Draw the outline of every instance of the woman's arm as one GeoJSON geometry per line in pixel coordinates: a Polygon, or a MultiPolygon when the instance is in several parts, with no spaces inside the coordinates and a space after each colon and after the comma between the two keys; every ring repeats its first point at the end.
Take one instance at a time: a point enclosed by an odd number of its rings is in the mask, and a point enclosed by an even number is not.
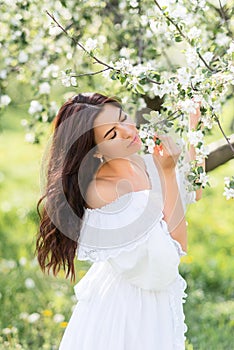
{"type": "Polygon", "coordinates": [[[167,223],[169,231],[173,239],[177,240],[181,245],[182,248],[186,253],[187,249],[187,231],[186,224],[185,215],[180,194],[177,182],[175,170],[164,174],[163,173],[162,189],[164,201],[164,207],[163,211],[164,215],[164,219],[167,223]]]}
{"type": "Polygon", "coordinates": [[[163,156],[160,155],[156,145],[153,157],[154,161],[159,173],[161,184],[164,203],[163,213],[164,215],[164,219],[167,223],[168,229],[173,239],[177,240],[180,244],[183,250],[186,251],[187,249],[187,233],[185,217],[184,211],[180,194],[177,182],[176,175],[175,167],[179,156],[181,151],[171,138],[163,136],[159,136],[162,141],[163,149],[163,156]]]}
{"type": "MultiPolygon", "coordinates": [[[[189,131],[196,130],[196,128],[200,119],[201,114],[200,110],[200,106],[196,109],[196,113],[194,114],[191,113],[190,115],[189,122],[189,131]]],[[[196,158],[196,154],[195,147],[192,145],[191,144],[189,150],[190,160],[195,160],[196,158]]],[[[202,197],[202,188],[196,190],[196,201],[200,200],[202,197]]],[[[199,166],[202,166],[204,170],[205,168],[205,158],[203,161],[199,166]]]]}

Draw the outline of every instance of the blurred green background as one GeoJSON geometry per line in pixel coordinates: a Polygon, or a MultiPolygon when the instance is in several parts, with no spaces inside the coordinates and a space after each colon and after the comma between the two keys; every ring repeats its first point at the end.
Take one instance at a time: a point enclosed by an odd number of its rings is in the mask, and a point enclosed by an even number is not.
{"type": "MultiPolygon", "coordinates": [[[[17,102],[7,109],[1,117],[0,152],[0,193],[1,197],[0,210],[0,299],[1,303],[0,326],[1,330],[0,341],[0,349],[22,349],[26,350],[51,349],[57,349],[63,333],[76,301],[73,290],[73,284],[66,280],[61,272],[57,278],[43,275],[34,257],[35,239],[38,223],[38,218],[36,212],[36,203],[40,196],[40,165],[50,128],[48,127],[40,145],[32,145],[25,141],[25,133],[20,123],[22,119],[27,119],[27,102],[20,104],[20,96],[17,102]]],[[[234,264],[234,201],[223,198],[223,177],[233,175],[233,159],[210,173],[210,179],[211,187],[204,190],[203,200],[191,205],[187,213],[187,217],[189,232],[189,251],[187,256],[183,258],[180,269],[188,284],[187,292],[188,296],[185,306],[186,322],[188,326],[187,339],[187,350],[229,350],[234,349],[233,341],[234,327],[234,282],[233,278],[234,264]]],[[[229,101],[224,108],[223,125],[227,134],[231,133],[230,127],[231,123],[233,101],[229,101]]],[[[89,268],[89,263],[76,262],[77,272],[77,283],[89,268]]],[[[221,137],[219,130],[215,130],[207,138],[208,143],[221,137]]],[[[64,102],[58,101],[60,105],[64,102]]]]}

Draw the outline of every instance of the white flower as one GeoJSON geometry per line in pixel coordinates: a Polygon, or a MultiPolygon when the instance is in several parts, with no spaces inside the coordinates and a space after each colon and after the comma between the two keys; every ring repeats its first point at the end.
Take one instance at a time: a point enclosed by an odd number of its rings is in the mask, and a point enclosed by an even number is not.
{"type": "Polygon", "coordinates": [[[55,114],[57,114],[58,109],[58,105],[57,105],[56,101],[51,101],[50,104],[50,108],[49,106],[50,113],[55,114]]]}
{"type": "Polygon", "coordinates": [[[140,110],[147,107],[145,100],[143,98],[139,98],[138,101],[138,109],[140,110]]]}
{"type": "Polygon", "coordinates": [[[27,261],[26,257],[22,257],[19,259],[19,263],[21,266],[25,266],[27,262],[27,261]]]}
{"type": "Polygon", "coordinates": [[[53,318],[54,322],[57,323],[63,322],[65,318],[64,315],[60,314],[55,314],[53,318]]]}
{"type": "Polygon", "coordinates": [[[51,26],[49,29],[49,35],[54,36],[56,36],[60,34],[61,32],[62,34],[62,29],[57,26],[51,26]]]}
{"type": "Polygon", "coordinates": [[[230,39],[228,36],[223,33],[217,33],[215,40],[215,43],[220,46],[225,46],[229,43],[230,39]]]}
{"type": "Polygon", "coordinates": [[[119,61],[115,62],[114,68],[117,70],[119,70],[123,72],[124,73],[131,73],[131,72],[133,68],[132,64],[131,64],[128,59],[127,61],[125,58],[121,58],[119,61]]]}
{"type": "Polygon", "coordinates": [[[199,62],[199,58],[196,52],[196,49],[193,47],[189,46],[187,50],[185,51],[185,55],[188,66],[192,66],[190,67],[196,68],[198,65],[200,61],[199,62]]]}
{"type": "Polygon", "coordinates": [[[192,114],[196,114],[196,108],[200,105],[197,102],[190,99],[188,99],[184,101],[179,101],[178,103],[178,107],[188,113],[192,114]]]}
{"type": "Polygon", "coordinates": [[[0,71],[0,79],[4,80],[5,79],[7,78],[7,71],[8,70],[4,69],[0,71]]]}
{"type": "Polygon", "coordinates": [[[147,137],[148,135],[147,131],[143,130],[139,130],[139,134],[138,132],[140,138],[143,139],[147,137]]]}
{"type": "Polygon", "coordinates": [[[25,127],[26,126],[28,125],[28,121],[26,119],[22,119],[21,121],[21,125],[25,127]]]}
{"type": "Polygon", "coordinates": [[[214,55],[212,52],[206,52],[206,53],[202,55],[207,64],[209,64],[211,62],[214,55]]]}
{"type": "Polygon", "coordinates": [[[126,47],[122,47],[119,53],[121,57],[122,56],[126,58],[129,58],[132,52],[133,54],[134,50],[126,47]]]}
{"type": "Polygon", "coordinates": [[[15,268],[17,264],[16,263],[14,260],[6,260],[6,266],[11,269],[15,268]]]}
{"type": "Polygon", "coordinates": [[[30,104],[30,108],[29,108],[28,112],[32,115],[38,112],[41,112],[43,108],[43,107],[38,101],[34,100],[32,100],[30,104]]]}
{"type": "Polygon", "coordinates": [[[161,99],[165,94],[165,93],[162,87],[162,86],[155,84],[154,83],[151,90],[152,92],[155,96],[159,96],[161,99]]]}
{"type": "Polygon", "coordinates": [[[89,38],[86,42],[84,46],[85,46],[85,49],[89,52],[93,50],[97,47],[97,40],[95,39],[89,38]]]}
{"type": "Polygon", "coordinates": [[[186,7],[179,4],[177,4],[175,8],[175,9],[170,11],[170,15],[175,18],[179,18],[184,19],[188,16],[186,7]]]}
{"type": "Polygon", "coordinates": [[[21,312],[23,313],[20,313],[19,318],[24,320],[28,319],[29,314],[25,312],[21,312]]]}
{"type": "Polygon", "coordinates": [[[136,0],[130,0],[130,6],[134,8],[136,8],[138,5],[138,1],[136,0]]]}
{"type": "Polygon", "coordinates": [[[63,71],[61,73],[62,77],[61,81],[64,86],[66,87],[75,86],[77,85],[77,82],[75,77],[71,77],[68,75],[63,71]]]}
{"type": "Polygon", "coordinates": [[[39,87],[39,94],[50,94],[50,84],[48,82],[44,82],[40,84],[39,87]]]}
{"type": "Polygon", "coordinates": [[[2,95],[0,98],[0,106],[6,106],[11,102],[11,98],[7,95],[2,95]]]}
{"type": "Polygon", "coordinates": [[[196,27],[195,26],[191,28],[187,34],[187,35],[190,40],[194,39],[199,38],[199,35],[200,37],[202,31],[196,27]]]}
{"type": "Polygon", "coordinates": [[[66,73],[62,71],[61,73],[62,77],[61,81],[64,86],[66,87],[70,87],[71,83],[70,78],[66,73]]]}
{"type": "Polygon", "coordinates": [[[230,184],[230,177],[224,177],[224,184],[227,186],[231,185],[230,184]]]}
{"type": "Polygon", "coordinates": [[[205,187],[209,180],[209,176],[205,174],[207,173],[204,172],[202,173],[200,173],[199,181],[203,187],[205,187]]]}
{"type": "Polygon", "coordinates": [[[78,85],[77,84],[76,78],[75,77],[71,77],[71,78],[70,82],[71,80],[71,85],[74,86],[78,85]]]}
{"type": "Polygon", "coordinates": [[[149,21],[148,17],[146,15],[142,15],[140,18],[140,22],[143,27],[147,26],[147,25],[149,21]]]}
{"type": "Polygon", "coordinates": [[[196,146],[199,142],[203,142],[203,138],[204,136],[201,130],[197,130],[199,131],[189,131],[187,134],[190,144],[196,146]]]}
{"type": "Polygon", "coordinates": [[[29,278],[28,277],[25,281],[25,285],[27,289],[33,289],[35,287],[35,283],[33,279],[29,278]]]}
{"type": "Polygon", "coordinates": [[[228,50],[227,51],[228,54],[232,54],[234,51],[234,42],[233,40],[230,44],[230,46],[228,50]]]}
{"type": "Polygon", "coordinates": [[[229,188],[225,187],[223,194],[226,198],[228,200],[234,198],[234,190],[233,188],[229,188]]]}
{"type": "Polygon", "coordinates": [[[182,87],[187,88],[188,84],[189,86],[190,80],[190,75],[185,67],[184,67],[177,69],[177,78],[179,82],[182,86],[182,87]]]}
{"type": "Polygon", "coordinates": [[[40,314],[38,313],[33,313],[29,315],[27,319],[29,323],[34,323],[39,320],[40,316],[40,314]]]}
{"type": "Polygon", "coordinates": [[[146,144],[148,148],[154,148],[155,146],[155,142],[151,139],[147,138],[145,141],[146,144]]]}
{"type": "Polygon", "coordinates": [[[209,129],[212,129],[213,125],[213,121],[211,117],[208,115],[204,116],[203,117],[202,115],[201,120],[203,123],[203,125],[209,129]]]}
{"type": "Polygon", "coordinates": [[[28,61],[28,54],[23,51],[22,51],[19,53],[18,60],[20,63],[24,63],[28,61]]]}
{"type": "Polygon", "coordinates": [[[40,67],[46,67],[48,64],[47,58],[46,60],[45,58],[40,60],[39,59],[38,63],[40,67]]]}
{"type": "Polygon", "coordinates": [[[11,333],[11,329],[9,328],[4,328],[3,330],[2,328],[2,333],[6,335],[7,335],[11,333]]]}
{"type": "Polygon", "coordinates": [[[152,154],[154,153],[154,147],[148,147],[148,152],[152,154]]]}
{"type": "Polygon", "coordinates": [[[129,82],[130,83],[132,87],[136,87],[139,83],[138,78],[134,76],[132,77],[127,78],[127,82],[129,82]]]}
{"type": "Polygon", "coordinates": [[[34,143],[35,139],[35,134],[33,133],[26,133],[25,137],[25,141],[30,143],[34,143]]]}

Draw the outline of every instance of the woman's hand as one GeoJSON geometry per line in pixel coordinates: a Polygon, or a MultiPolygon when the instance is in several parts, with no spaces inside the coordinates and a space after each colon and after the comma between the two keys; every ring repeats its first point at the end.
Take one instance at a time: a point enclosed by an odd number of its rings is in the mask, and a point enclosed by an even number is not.
{"type": "MultiPolygon", "coordinates": [[[[156,145],[154,149],[153,157],[156,165],[159,171],[162,172],[169,172],[174,170],[181,152],[181,148],[176,144],[172,138],[172,137],[165,135],[160,135],[160,139],[161,141],[160,145],[156,145]]],[[[155,135],[155,142],[158,138],[157,135],[156,137],[155,135]]]]}
{"type": "Polygon", "coordinates": [[[196,129],[197,126],[199,121],[200,121],[201,113],[200,109],[201,103],[202,102],[198,102],[198,106],[199,105],[196,109],[196,112],[194,113],[190,113],[189,120],[189,126],[190,130],[195,129],[196,129]]]}

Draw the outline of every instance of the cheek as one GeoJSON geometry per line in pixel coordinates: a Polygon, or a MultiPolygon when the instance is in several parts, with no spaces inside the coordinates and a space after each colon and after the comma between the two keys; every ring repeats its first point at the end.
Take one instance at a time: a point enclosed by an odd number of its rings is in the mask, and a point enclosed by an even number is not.
{"type": "Polygon", "coordinates": [[[99,148],[98,146],[100,152],[107,156],[122,154],[124,153],[125,155],[128,151],[127,145],[128,146],[130,142],[130,141],[117,138],[116,139],[109,141],[105,141],[99,144],[99,148]]]}
{"type": "Polygon", "coordinates": [[[116,157],[124,157],[139,151],[141,148],[141,143],[135,143],[130,146],[129,145],[131,141],[130,140],[116,139],[117,140],[108,141],[104,142],[99,145],[99,150],[103,155],[111,158],[116,157]]]}

